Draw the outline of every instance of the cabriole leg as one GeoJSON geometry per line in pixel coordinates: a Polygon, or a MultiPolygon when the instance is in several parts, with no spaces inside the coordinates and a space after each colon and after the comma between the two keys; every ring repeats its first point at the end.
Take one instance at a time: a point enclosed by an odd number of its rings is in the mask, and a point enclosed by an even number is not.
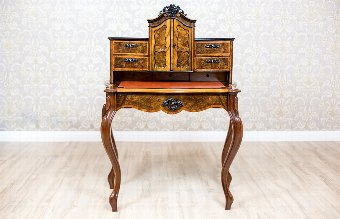
{"type": "MultiPolygon", "coordinates": [[[[113,189],[115,175],[114,174],[114,170],[112,166],[110,173],[108,175],[108,180],[110,187],[110,189],[113,189]]],[[[111,142],[113,146],[114,151],[117,158],[118,160],[118,153],[114,138],[113,136],[112,129],[111,130],[111,138],[112,142],[111,142]]]]}
{"type": "Polygon", "coordinates": [[[237,101],[237,94],[228,94],[228,108],[227,110],[229,114],[230,118],[230,123],[228,132],[226,140],[224,146],[222,154],[222,166],[221,177],[222,185],[224,192],[226,200],[226,204],[225,209],[229,211],[233,202],[233,196],[230,191],[230,185],[232,177],[229,171],[231,165],[237,153],[239,148],[242,141],[243,133],[243,127],[242,122],[238,114],[237,101]]]}
{"type": "Polygon", "coordinates": [[[109,174],[108,179],[110,186],[113,190],[109,198],[109,201],[111,205],[113,213],[117,211],[117,203],[121,180],[121,173],[120,166],[118,161],[118,157],[116,151],[117,151],[116,147],[111,131],[111,126],[112,120],[116,112],[113,106],[111,108],[110,100],[111,99],[107,98],[107,102],[108,106],[104,104],[103,109],[103,113],[101,127],[101,132],[102,142],[112,165],[112,168],[109,174]]]}

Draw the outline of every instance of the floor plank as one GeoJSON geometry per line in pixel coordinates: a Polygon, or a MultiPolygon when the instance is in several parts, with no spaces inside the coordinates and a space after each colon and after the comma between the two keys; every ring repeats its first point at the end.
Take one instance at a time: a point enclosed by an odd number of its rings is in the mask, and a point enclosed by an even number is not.
{"type": "Polygon", "coordinates": [[[243,143],[231,169],[233,177],[231,188],[235,200],[231,211],[224,211],[224,197],[220,180],[220,157],[223,143],[125,143],[117,142],[122,172],[122,182],[118,206],[119,213],[111,213],[108,201],[110,190],[106,178],[110,164],[101,143],[0,143],[0,218],[119,218],[123,219],[134,218],[195,218],[323,218],[340,218],[340,142],[287,142],[243,143]]]}

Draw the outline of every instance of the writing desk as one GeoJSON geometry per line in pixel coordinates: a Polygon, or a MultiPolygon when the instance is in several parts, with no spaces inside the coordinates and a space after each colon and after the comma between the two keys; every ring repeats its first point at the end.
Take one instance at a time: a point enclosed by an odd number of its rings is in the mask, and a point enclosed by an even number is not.
{"type": "Polygon", "coordinates": [[[232,44],[233,38],[224,38],[194,39],[194,26],[195,20],[190,20],[178,6],[171,5],[164,8],[158,17],[149,21],[150,38],[132,38],[110,37],[110,60],[111,66],[110,83],[106,88],[106,102],[103,107],[102,112],[101,135],[103,144],[112,165],[111,171],[108,175],[108,181],[113,193],[108,197],[113,211],[117,211],[117,203],[121,180],[121,173],[117,150],[111,127],[112,121],[117,111],[123,108],[133,108],[147,112],[153,112],[162,111],[169,114],[175,114],[185,110],[189,112],[196,112],[212,108],[223,108],[228,112],[230,119],[228,131],[221,157],[222,169],[220,174],[226,202],[225,210],[230,209],[233,201],[233,197],[229,189],[232,178],[229,169],[241,144],[243,132],[242,122],[239,116],[237,94],[241,91],[231,86],[232,78],[232,44]]]}

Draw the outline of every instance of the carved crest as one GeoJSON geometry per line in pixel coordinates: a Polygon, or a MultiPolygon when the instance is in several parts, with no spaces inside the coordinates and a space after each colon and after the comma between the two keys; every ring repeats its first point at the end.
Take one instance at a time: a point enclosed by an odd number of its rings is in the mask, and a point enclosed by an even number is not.
{"type": "Polygon", "coordinates": [[[186,16],[186,14],[184,14],[184,12],[180,7],[173,4],[169,4],[171,5],[164,7],[162,11],[161,10],[159,15],[164,14],[166,14],[170,16],[171,17],[175,17],[178,13],[181,14],[185,15],[186,16]]]}

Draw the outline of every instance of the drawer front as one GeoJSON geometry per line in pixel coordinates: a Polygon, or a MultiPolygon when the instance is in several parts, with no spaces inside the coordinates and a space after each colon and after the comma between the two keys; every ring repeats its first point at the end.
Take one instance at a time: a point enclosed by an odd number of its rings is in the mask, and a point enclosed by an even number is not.
{"type": "Polygon", "coordinates": [[[199,57],[195,58],[195,70],[200,71],[213,71],[220,70],[229,71],[231,66],[231,58],[229,57],[199,57]]]}
{"type": "Polygon", "coordinates": [[[194,72],[190,74],[190,81],[219,81],[224,82],[228,81],[228,73],[226,72],[194,72]]]}
{"type": "Polygon", "coordinates": [[[230,56],[231,52],[231,42],[229,41],[201,41],[197,42],[196,40],[195,45],[195,54],[198,56],[230,56]]]}
{"type": "Polygon", "coordinates": [[[114,56],[113,59],[113,69],[114,71],[125,70],[138,70],[136,71],[143,70],[148,70],[148,57],[139,57],[121,56],[114,56]]]}
{"type": "Polygon", "coordinates": [[[133,54],[144,55],[148,55],[148,43],[146,40],[145,42],[141,41],[112,41],[113,53],[114,54],[133,54]]]}
{"type": "Polygon", "coordinates": [[[132,71],[134,72],[126,71],[116,71],[115,70],[114,75],[115,80],[122,81],[152,81],[152,72],[144,71],[145,72],[132,71]]]}
{"type": "Polygon", "coordinates": [[[118,94],[116,99],[118,109],[125,108],[133,108],[138,109],[143,111],[152,112],[163,111],[169,114],[174,114],[178,113],[183,110],[191,112],[196,112],[208,109],[208,108],[215,107],[226,108],[227,99],[227,95],[209,94],[151,94],[135,94],[131,95],[127,94],[118,94]]]}
{"type": "Polygon", "coordinates": [[[189,81],[189,72],[154,72],[153,75],[153,80],[156,81],[189,81]]]}

